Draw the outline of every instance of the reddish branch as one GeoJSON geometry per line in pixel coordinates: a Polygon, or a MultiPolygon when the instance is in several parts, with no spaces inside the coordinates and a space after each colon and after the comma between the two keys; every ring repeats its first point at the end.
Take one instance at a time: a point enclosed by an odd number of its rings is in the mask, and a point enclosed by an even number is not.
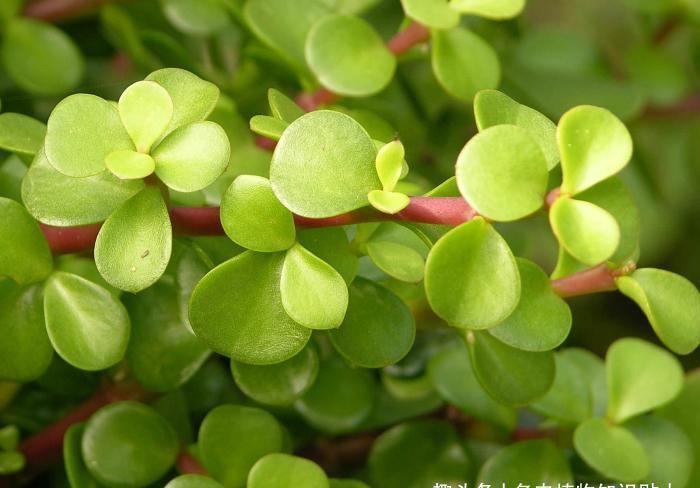
{"type": "Polygon", "coordinates": [[[90,416],[102,407],[111,403],[127,400],[143,400],[150,395],[135,383],[107,383],[93,394],[90,398],[63,417],[40,432],[25,439],[19,446],[19,451],[23,453],[26,459],[28,471],[37,471],[48,466],[60,458],[64,434],[73,424],[87,420],[90,416]]]}
{"type": "Polygon", "coordinates": [[[83,15],[96,11],[103,4],[117,1],[115,0],[32,0],[25,6],[23,11],[24,15],[46,21],[52,22],[83,15]]]}
{"type": "Polygon", "coordinates": [[[176,463],[177,470],[182,474],[197,474],[206,476],[210,473],[200,464],[199,460],[192,455],[187,448],[182,448],[177,458],[176,463]]]}

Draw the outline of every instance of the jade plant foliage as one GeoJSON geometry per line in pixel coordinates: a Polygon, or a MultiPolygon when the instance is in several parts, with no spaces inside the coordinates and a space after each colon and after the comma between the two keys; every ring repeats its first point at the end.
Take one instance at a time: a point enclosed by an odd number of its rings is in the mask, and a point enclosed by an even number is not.
{"type": "Polygon", "coordinates": [[[611,0],[257,0],[178,0],[102,1],[7,0],[0,3],[0,473],[0,485],[87,488],[379,488],[567,486],[700,486],[700,291],[699,113],[694,85],[700,72],[700,9],[691,2],[611,0]]]}

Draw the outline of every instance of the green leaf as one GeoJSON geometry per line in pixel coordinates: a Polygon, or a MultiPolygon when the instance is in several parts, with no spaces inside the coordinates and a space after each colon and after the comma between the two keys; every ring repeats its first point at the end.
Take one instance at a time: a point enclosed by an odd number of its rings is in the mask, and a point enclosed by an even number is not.
{"type": "Polygon", "coordinates": [[[556,374],[553,385],[543,397],[531,406],[532,409],[547,417],[555,419],[567,424],[578,424],[591,417],[593,413],[593,393],[590,375],[583,374],[578,353],[567,349],[555,353],[556,374]]]}
{"type": "Polygon", "coordinates": [[[305,57],[312,72],[316,75],[323,86],[340,95],[360,97],[374,94],[385,88],[392,79],[396,66],[395,58],[385,45],[384,41],[369,23],[358,17],[346,15],[329,15],[314,24],[307,35],[305,47],[305,57]]]}
{"type": "Polygon", "coordinates": [[[48,334],[52,344],[57,353],[70,364],[80,369],[93,371],[105,369],[119,362],[125,354],[130,334],[130,322],[128,314],[122,303],[103,287],[74,274],[57,271],[50,276],[46,283],[44,291],[44,312],[48,334]]]}
{"type": "Polygon", "coordinates": [[[116,106],[97,96],[85,94],[76,94],[63,99],[53,110],[48,120],[45,144],[45,152],[50,164],[63,174],[74,177],[85,177],[95,175],[103,171],[105,167],[105,158],[114,151],[135,148],[120,119],[116,106]]]}
{"type": "Polygon", "coordinates": [[[6,425],[0,429],[0,450],[8,451],[15,450],[19,444],[20,434],[18,427],[15,425],[6,425]]]}
{"type": "Polygon", "coordinates": [[[588,385],[590,392],[592,416],[599,417],[604,417],[607,406],[607,377],[604,361],[599,357],[593,353],[587,350],[579,348],[569,348],[565,350],[563,355],[566,359],[566,363],[573,363],[577,366],[579,371],[578,375],[583,378],[588,385]]]}
{"type": "Polygon", "coordinates": [[[348,241],[347,236],[343,228],[335,227],[330,227],[326,228],[309,229],[298,232],[297,237],[300,244],[315,255],[335,268],[340,274],[348,285],[352,282],[357,271],[358,263],[358,258],[351,247],[348,241]]]}
{"type": "Polygon", "coordinates": [[[515,259],[506,242],[483,218],[476,218],[448,232],[435,244],[431,250],[426,263],[425,287],[428,300],[435,313],[451,325],[463,328],[482,329],[491,327],[501,322],[513,312],[520,298],[520,279],[515,259]]]}
{"type": "Polygon", "coordinates": [[[459,23],[460,15],[454,9],[450,8],[447,0],[401,0],[401,4],[406,16],[421,24],[434,29],[449,29],[455,27],[459,23]]]}
{"type": "Polygon", "coordinates": [[[560,345],[568,336],[571,328],[572,318],[570,308],[563,299],[554,293],[548,277],[540,267],[530,261],[520,258],[516,258],[521,282],[521,294],[519,302],[512,314],[499,324],[488,330],[491,334],[503,342],[515,348],[531,351],[544,351],[553,349],[560,345]]]}
{"type": "Polygon", "coordinates": [[[332,267],[299,244],[294,244],[286,253],[280,281],[280,289],[282,305],[287,313],[295,322],[312,329],[331,329],[339,327],[345,316],[348,305],[348,289],[341,275],[332,267]]]}
{"type": "Polygon", "coordinates": [[[167,488],[223,488],[223,486],[209,476],[194,474],[186,474],[173,479],[164,487],[167,488]]]}
{"type": "Polygon", "coordinates": [[[216,123],[209,121],[205,121],[182,126],[170,133],[154,150],[152,154],[155,164],[155,171],[157,175],[166,185],[175,190],[183,192],[197,191],[213,183],[224,171],[228,165],[231,150],[228,138],[224,130],[216,123]]]}
{"type": "Polygon", "coordinates": [[[497,400],[507,405],[518,406],[526,405],[543,396],[552,386],[555,376],[555,363],[553,354],[549,352],[533,352],[516,349],[501,342],[485,331],[469,332],[467,343],[469,347],[471,360],[475,375],[487,392],[497,400]]]}
{"type": "Polygon", "coordinates": [[[304,53],[305,43],[310,29],[316,22],[332,12],[332,7],[328,2],[321,0],[297,0],[293,3],[286,0],[247,0],[243,8],[243,16],[248,26],[259,39],[284,57],[289,63],[294,64],[296,69],[303,72],[307,70],[304,53]]]}
{"type": "Polygon", "coordinates": [[[616,284],[621,292],[636,302],[644,312],[656,333],[666,346],[678,354],[688,354],[695,350],[700,343],[700,294],[692,282],[681,276],[664,270],[649,268],[635,270],[631,275],[616,278],[616,284]]]}
{"type": "Polygon", "coordinates": [[[81,53],[73,41],[64,32],[50,24],[19,16],[10,20],[4,27],[2,47],[0,53],[6,72],[15,83],[25,90],[40,95],[58,95],[73,89],[82,79],[85,69],[81,53]]]}
{"type": "Polygon", "coordinates": [[[5,475],[9,475],[17,473],[23,469],[26,463],[25,456],[21,452],[15,451],[6,451],[4,452],[0,452],[0,474],[5,475]]]}
{"type": "Polygon", "coordinates": [[[586,421],[578,426],[574,433],[573,441],[577,452],[584,459],[587,464],[606,477],[621,481],[630,482],[638,481],[646,476],[650,470],[650,460],[643,446],[631,432],[624,428],[609,424],[604,419],[596,418],[586,421]]]}
{"type": "Polygon", "coordinates": [[[267,454],[280,451],[283,445],[283,433],[281,425],[271,414],[261,409],[235,405],[221,405],[209,412],[202,423],[199,431],[198,442],[202,463],[212,476],[228,488],[243,488],[250,470],[258,459],[267,454]]]}
{"type": "Polygon", "coordinates": [[[678,395],[683,385],[683,370],[679,362],[673,355],[661,348],[636,338],[624,338],[613,343],[608,350],[606,357],[609,402],[607,416],[616,422],[621,422],[667,403],[678,395]]]}
{"type": "Polygon", "coordinates": [[[105,159],[105,165],[110,172],[121,179],[141,179],[153,173],[155,169],[155,163],[153,159],[150,155],[137,152],[129,149],[115,151],[107,155],[105,159]]]}
{"type": "Polygon", "coordinates": [[[305,488],[329,488],[329,481],[324,471],[315,463],[307,459],[286,454],[276,453],[264,456],[254,465],[249,474],[246,487],[251,488],[294,488],[303,486],[305,488]]]}
{"type": "Polygon", "coordinates": [[[620,241],[620,229],[618,223],[610,213],[594,204],[585,201],[564,197],[557,199],[551,207],[549,213],[550,225],[560,244],[576,259],[590,266],[596,265],[612,257],[616,250],[620,241]]]}
{"type": "Polygon", "coordinates": [[[602,208],[611,214],[617,222],[620,229],[620,241],[615,252],[608,260],[620,267],[635,257],[639,250],[640,240],[640,217],[638,208],[629,190],[617,176],[609,178],[582,192],[577,195],[577,200],[582,200],[590,202],[602,208]]]}
{"type": "Polygon", "coordinates": [[[86,424],[82,440],[82,454],[89,471],[101,483],[111,486],[146,486],[159,480],[174,464],[179,449],[177,435],[167,421],[151,407],[133,401],[125,401],[105,406],[90,417],[86,424]]]}
{"type": "Polygon", "coordinates": [[[22,205],[12,200],[0,197],[0,277],[6,276],[21,284],[26,284],[41,281],[51,272],[53,265],[50,249],[44,236],[37,224],[22,205]]]}
{"type": "Polygon", "coordinates": [[[285,131],[275,149],[270,168],[270,177],[273,190],[283,205],[294,213],[305,217],[316,218],[331,217],[367,205],[367,193],[381,186],[375,167],[376,149],[372,140],[362,126],[348,116],[334,111],[321,110],[307,114],[294,121],[285,131]]]}
{"type": "Polygon", "coordinates": [[[435,354],[428,362],[427,369],[432,383],[440,396],[470,416],[492,423],[508,431],[512,430],[516,426],[517,420],[516,411],[494,400],[484,389],[478,381],[473,370],[466,347],[460,343],[455,346],[444,349],[435,354]]]}
{"type": "Polygon", "coordinates": [[[477,125],[480,131],[496,125],[506,124],[515,125],[525,130],[538,144],[547,162],[549,171],[559,163],[559,150],[556,137],[556,125],[548,118],[539,112],[517,102],[503,93],[495,90],[482,90],[475,95],[474,102],[474,112],[477,125]]]}
{"type": "Polygon", "coordinates": [[[140,81],[129,86],[122,94],[118,103],[118,107],[120,118],[127,132],[136,146],[137,152],[148,153],[153,145],[163,136],[173,116],[173,102],[168,92],[160,85],[153,81],[140,81]]]}
{"type": "Polygon", "coordinates": [[[438,81],[449,94],[461,100],[471,102],[478,91],[498,87],[501,75],[500,63],[494,49],[480,37],[468,30],[460,27],[444,31],[436,31],[431,34],[432,46],[432,69],[438,81]]]}
{"type": "Polygon", "coordinates": [[[649,415],[636,418],[625,424],[625,428],[631,431],[640,442],[648,455],[651,465],[649,474],[643,479],[647,482],[654,483],[658,486],[668,485],[682,488],[686,486],[693,486],[688,483],[693,467],[693,447],[686,433],[670,421],[654,415],[649,415]]]}
{"type": "Polygon", "coordinates": [[[485,462],[477,477],[478,482],[496,487],[502,486],[511,486],[542,485],[562,486],[573,483],[573,477],[569,463],[563,451],[550,440],[532,440],[512,444],[503,448],[485,462]]]}
{"type": "Polygon", "coordinates": [[[473,208],[486,217],[498,221],[508,221],[517,220],[530,214],[542,207],[547,187],[547,162],[537,142],[526,130],[514,125],[499,125],[481,131],[468,142],[458,156],[456,168],[456,177],[460,192],[473,208]]]}
{"type": "Polygon", "coordinates": [[[213,110],[219,98],[219,90],[217,86],[185,70],[176,68],[164,68],[151,73],[146,77],[146,81],[154,81],[167,90],[173,103],[173,113],[166,134],[180,127],[206,119],[213,110]]]}
{"type": "Polygon", "coordinates": [[[557,127],[557,135],[563,174],[562,192],[574,195],[617,173],[626,166],[632,156],[632,141],[628,130],[618,118],[606,109],[586,105],[573,108],[562,116],[557,127]]]}
{"type": "Polygon", "coordinates": [[[22,182],[22,201],[33,217],[43,223],[56,226],[75,226],[101,222],[108,217],[124,202],[144,188],[144,183],[139,180],[121,180],[106,170],[95,175],[83,178],[75,178],[67,176],[53,168],[49,163],[42,149],[37,155],[22,182]]]}
{"type": "Polygon", "coordinates": [[[125,202],[105,221],[98,234],[95,246],[95,261],[101,274],[110,285],[125,291],[136,293],[150,286],[158,280],[165,270],[170,259],[172,243],[172,230],[167,208],[158,187],[148,186],[125,202]]]}
{"type": "Polygon", "coordinates": [[[325,432],[336,434],[352,431],[368,418],[374,405],[376,396],[376,386],[374,378],[370,372],[365,369],[348,367],[339,357],[321,362],[317,378],[311,388],[294,404],[295,408],[304,419],[315,428],[325,432]]]}
{"type": "Polygon", "coordinates": [[[330,483],[329,488],[369,488],[369,485],[357,480],[351,479],[333,479],[329,479],[330,483]]]}
{"type": "Polygon", "coordinates": [[[382,146],[378,151],[375,161],[376,168],[379,179],[382,184],[384,192],[392,192],[401,177],[405,153],[404,147],[400,141],[395,140],[382,146]]]}
{"type": "Polygon", "coordinates": [[[385,288],[371,281],[357,278],[350,287],[350,299],[345,318],[339,328],[330,332],[330,339],[337,351],[352,364],[368,368],[384,367],[397,362],[407,354],[413,344],[415,336],[415,323],[410,311],[402,300],[385,288]]]}
{"type": "Polygon", "coordinates": [[[22,114],[9,112],[0,114],[0,148],[13,153],[24,156],[33,156],[40,151],[43,143],[46,132],[46,125],[39,121],[31,117],[22,114]]]}
{"type": "Polygon", "coordinates": [[[286,361],[271,365],[257,366],[231,361],[231,370],[236,383],[245,394],[256,401],[264,404],[285,406],[290,405],[310,388],[317,376],[319,368],[319,360],[315,348],[307,346],[300,352],[286,361]]]}
{"type": "Polygon", "coordinates": [[[220,219],[226,234],[235,242],[243,247],[256,251],[265,252],[282,251],[291,247],[295,243],[296,231],[292,213],[281,204],[273,192],[269,180],[260,176],[242,175],[237,177],[226,191],[221,202],[220,219]]]}
{"type": "Polygon", "coordinates": [[[459,483],[471,478],[471,462],[460,443],[453,426],[444,421],[427,419],[398,425],[380,435],[372,446],[368,463],[372,486],[387,488],[421,488],[434,485],[437,479],[441,483],[451,484],[455,486],[459,483]]]}
{"type": "Polygon", "coordinates": [[[127,352],[127,357],[131,372],[141,385],[153,391],[161,392],[175,389],[190,379],[209,356],[210,350],[192,332],[188,319],[188,300],[193,287],[206,273],[210,267],[208,262],[194,249],[176,244],[169,267],[163,279],[137,295],[124,297],[132,322],[132,333],[127,352]]]}
{"type": "Polygon", "coordinates": [[[271,87],[268,91],[268,100],[272,114],[276,118],[290,125],[295,120],[305,114],[305,111],[292,100],[281,92],[271,87]]]}
{"type": "Polygon", "coordinates": [[[262,254],[247,251],[216,267],[201,280],[193,292],[190,304],[190,320],[195,334],[216,351],[240,362],[256,365],[279,363],[297,354],[309,340],[311,330],[296,323],[288,316],[283,308],[279,284],[285,255],[280,253],[262,254]]]}
{"type": "Polygon", "coordinates": [[[250,129],[255,133],[276,141],[279,140],[282,134],[289,124],[282,120],[274,117],[262,115],[256,115],[250,119],[250,129]]]}
{"type": "Polygon", "coordinates": [[[221,0],[161,0],[162,9],[165,16],[176,28],[189,35],[194,36],[208,36],[213,34],[228,25],[230,21],[225,2],[221,0]]]}
{"type": "Polygon", "coordinates": [[[379,190],[373,190],[367,195],[370,204],[375,208],[381,212],[389,214],[394,214],[398,213],[409,205],[410,201],[409,197],[402,193],[379,190]]]}
{"type": "Polygon", "coordinates": [[[28,382],[36,379],[43,374],[50,364],[53,356],[53,350],[46,331],[43,310],[43,299],[41,287],[37,285],[26,287],[21,287],[5,280],[0,280],[0,342],[0,355],[3,359],[0,363],[0,380],[22,382],[28,382]]]}
{"type": "Polygon", "coordinates": [[[486,18],[499,20],[511,18],[517,16],[523,9],[525,5],[525,0],[450,0],[450,7],[463,14],[475,15],[486,18]]]}
{"type": "Polygon", "coordinates": [[[70,487],[99,488],[99,485],[88,470],[83,459],[81,449],[82,439],[85,427],[85,423],[81,422],[72,425],[66,432],[63,438],[63,458],[64,466],[70,487]]]}
{"type": "Polygon", "coordinates": [[[411,247],[390,241],[372,240],[366,246],[367,254],[372,260],[375,265],[390,276],[401,281],[412,283],[418,283],[423,279],[425,264],[423,256],[417,251],[411,247]]]}
{"type": "MultiPolygon", "coordinates": [[[[663,407],[658,411],[660,416],[672,422],[689,437],[692,445],[693,461],[693,467],[687,487],[695,487],[700,480],[700,418],[697,414],[700,404],[700,370],[696,370],[691,372],[687,375],[684,387],[680,394],[671,402],[663,407]]],[[[652,461],[652,473],[654,472],[657,465],[654,461],[656,457],[652,461]]]]}

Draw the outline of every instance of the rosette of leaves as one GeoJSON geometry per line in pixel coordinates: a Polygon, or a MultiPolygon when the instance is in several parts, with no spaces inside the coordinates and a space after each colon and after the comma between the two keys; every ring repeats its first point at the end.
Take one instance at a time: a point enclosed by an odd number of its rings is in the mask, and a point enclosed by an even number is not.
{"type": "Polygon", "coordinates": [[[89,94],[71,95],[56,106],[49,118],[43,152],[38,155],[24,183],[23,196],[33,214],[43,222],[56,225],[78,225],[104,220],[95,245],[95,260],[100,273],[111,285],[126,291],[137,292],[153,284],[164,272],[171,254],[172,232],[166,201],[167,191],[149,183],[155,182],[177,192],[193,192],[211,185],[228,166],[230,147],[227,135],[218,124],[205,120],[217,103],[219,88],[188,72],[177,69],[163,69],[150,74],[147,79],[127,87],[117,104],[89,94]],[[64,201],[58,199],[46,200],[45,190],[63,186],[62,193],[73,192],[77,195],[64,201]],[[89,187],[92,207],[83,211],[86,196],[79,191],[89,187]]]}
{"type": "MultiPolygon", "coordinates": [[[[346,5],[340,1],[336,4],[319,0],[308,0],[292,5],[282,0],[247,0],[243,7],[243,18],[256,36],[279,56],[303,79],[314,77],[321,86],[338,95],[354,97],[363,97],[378,93],[389,85],[396,69],[397,60],[375,28],[360,16],[365,5],[346,5]]],[[[460,24],[460,16],[467,15],[493,20],[509,19],[519,14],[524,6],[524,0],[507,0],[498,2],[430,0],[402,0],[401,4],[407,19],[417,24],[405,28],[430,30],[432,69],[437,80],[450,95],[465,101],[471,101],[478,90],[497,87],[500,81],[500,64],[494,49],[476,33],[460,24]]]]}

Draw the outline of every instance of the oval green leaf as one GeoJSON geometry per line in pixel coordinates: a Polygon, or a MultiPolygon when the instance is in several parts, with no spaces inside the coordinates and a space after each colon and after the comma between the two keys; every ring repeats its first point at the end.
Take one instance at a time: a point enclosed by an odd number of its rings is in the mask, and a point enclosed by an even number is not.
{"type": "Polygon", "coordinates": [[[105,221],[98,234],[95,246],[95,261],[101,274],[110,285],[125,291],[136,293],[148,287],[157,281],[166,269],[170,258],[172,245],[172,229],[168,211],[160,191],[157,187],[150,186],[145,188],[125,202],[105,221]]]}
{"type": "Polygon", "coordinates": [[[308,459],[281,453],[273,453],[265,456],[258,460],[249,473],[246,488],[295,488],[303,486],[305,488],[329,488],[329,481],[324,471],[316,464],[308,459]]]}
{"type": "Polygon", "coordinates": [[[286,314],[282,302],[279,283],[285,255],[279,253],[263,254],[248,251],[220,265],[207,274],[195,288],[190,303],[190,320],[195,334],[216,351],[240,362],[256,365],[275,364],[290,358],[300,351],[310,338],[311,330],[296,323],[286,314]]]}
{"type": "Polygon", "coordinates": [[[0,280],[0,335],[2,339],[0,343],[0,355],[3,359],[0,363],[0,379],[5,381],[28,382],[35,380],[44,373],[51,363],[53,355],[53,350],[46,331],[43,310],[43,297],[41,287],[37,285],[26,287],[21,287],[5,280],[0,280]]]}
{"type": "Polygon", "coordinates": [[[6,72],[16,84],[25,90],[40,95],[58,95],[73,89],[82,79],[85,69],[83,58],[77,46],[64,32],[53,25],[24,17],[16,16],[4,26],[2,47],[0,52],[6,72]]]}
{"type": "Polygon", "coordinates": [[[155,163],[155,172],[166,185],[175,190],[183,192],[190,192],[199,190],[211,184],[221,175],[228,165],[231,150],[228,138],[224,130],[216,123],[209,121],[204,121],[183,126],[173,131],[151,152],[155,163]]]}
{"type": "Polygon", "coordinates": [[[185,474],[171,480],[164,488],[223,488],[223,485],[208,476],[196,474],[185,474]]]}
{"type": "Polygon", "coordinates": [[[125,149],[134,149],[133,144],[120,119],[116,106],[97,96],[85,94],[76,94],[66,98],[54,108],[48,120],[45,144],[45,152],[50,164],[61,173],[74,177],[85,177],[95,175],[103,171],[105,167],[105,158],[112,152],[125,149]]]}
{"type": "Polygon", "coordinates": [[[281,426],[271,414],[261,409],[235,405],[221,405],[209,412],[200,426],[198,442],[202,463],[212,476],[228,488],[244,488],[249,471],[262,456],[282,450],[283,442],[283,431],[281,426]]]}
{"type": "Polygon", "coordinates": [[[450,7],[447,0],[401,0],[401,4],[406,16],[415,21],[428,27],[438,29],[449,29],[455,27],[459,22],[460,17],[459,13],[450,7]]]}
{"type": "Polygon", "coordinates": [[[388,214],[396,214],[398,213],[409,205],[410,201],[409,197],[406,195],[401,193],[379,190],[372,190],[368,195],[368,201],[372,206],[381,212],[388,214]]]}
{"type": "Polygon", "coordinates": [[[379,240],[371,240],[367,244],[366,248],[367,254],[376,266],[390,276],[401,281],[412,283],[418,283],[423,279],[425,264],[423,256],[417,251],[411,247],[395,242],[379,240]]]}
{"type": "Polygon", "coordinates": [[[572,318],[570,308],[563,299],[554,293],[548,277],[540,267],[530,261],[520,258],[516,258],[521,281],[522,290],[519,302],[512,314],[499,324],[488,330],[491,334],[503,342],[516,348],[531,351],[544,351],[553,349],[560,345],[567,337],[571,328],[572,318]]]}
{"type": "Polygon", "coordinates": [[[212,34],[228,25],[230,21],[225,3],[219,0],[161,0],[161,4],[163,9],[163,13],[174,26],[183,32],[192,36],[207,36],[212,34]]]}
{"type": "Polygon", "coordinates": [[[268,100],[272,114],[276,118],[289,124],[306,113],[306,112],[292,100],[281,92],[273,88],[268,89],[268,100]]]}
{"type": "Polygon", "coordinates": [[[307,114],[294,121],[285,131],[275,149],[270,168],[270,177],[273,190],[283,205],[296,214],[312,218],[330,217],[367,205],[367,193],[381,186],[375,167],[376,148],[372,140],[362,126],[347,115],[338,112],[323,110],[307,114]]]}
{"type": "Polygon", "coordinates": [[[312,329],[332,329],[340,326],[348,308],[348,289],[341,275],[332,267],[299,244],[294,244],[286,253],[280,281],[280,289],[282,305],[287,313],[295,322],[312,329]]]}
{"type": "Polygon", "coordinates": [[[584,201],[563,197],[557,199],[550,209],[549,216],[551,227],[559,242],[571,256],[587,265],[592,266],[605,261],[614,255],[620,241],[620,229],[618,223],[610,213],[594,204],[584,201]]]}
{"type": "Polygon", "coordinates": [[[179,448],[176,433],[165,419],[151,407],[135,402],[127,401],[112,404],[102,408],[87,421],[82,439],[82,454],[89,471],[99,482],[111,486],[145,486],[155,482],[171,468],[175,461],[179,448]]]}
{"type": "Polygon", "coordinates": [[[547,161],[547,166],[550,170],[559,163],[559,149],[557,145],[556,126],[550,119],[536,110],[521,104],[499,91],[487,89],[478,92],[474,100],[474,112],[477,125],[480,131],[493,126],[504,124],[516,125],[527,131],[530,136],[538,143],[547,161]]]}
{"type": "Polygon", "coordinates": [[[256,251],[265,252],[282,251],[291,247],[295,243],[296,231],[292,213],[281,204],[273,192],[269,180],[260,176],[242,175],[236,178],[227,190],[222,198],[220,216],[222,225],[227,235],[235,242],[243,247],[256,251]]]}
{"type": "Polygon", "coordinates": [[[130,150],[120,150],[108,154],[105,159],[105,164],[108,170],[117,177],[124,180],[133,179],[141,179],[153,173],[156,164],[150,155],[130,150]]]}
{"type": "Polygon", "coordinates": [[[316,75],[323,86],[340,95],[361,97],[371,95],[380,91],[388,85],[392,78],[396,67],[396,60],[379,35],[369,23],[358,17],[346,15],[330,15],[315,23],[307,35],[305,49],[305,57],[312,72],[316,75]]]}
{"type": "Polygon", "coordinates": [[[40,151],[43,143],[46,132],[46,125],[39,121],[31,117],[22,114],[9,112],[0,114],[0,148],[19,155],[28,156],[33,156],[40,151]]]}
{"type": "Polygon", "coordinates": [[[58,271],[50,276],[46,283],[44,291],[44,311],[49,337],[57,353],[70,364],[80,369],[92,371],[106,369],[121,360],[125,354],[130,334],[130,322],[128,314],[121,302],[105,288],[74,274],[58,271]]]}
{"type": "Polygon", "coordinates": [[[562,191],[572,195],[576,194],[617,173],[626,166],[632,156],[632,139],[627,129],[619,119],[606,109],[585,105],[574,108],[565,113],[560,120],[557,129],[557,136],[561,159],[563,176],[562,191]]]}
{"type": "Polygon", "coordinates": [[[498,221],[510,221],[522,218],[536,211],[543,205],[547,186],[547,162],[537,142],[526,130],[514,125],[499,125],[482,130],[468,142],[458,156],[456,168],[456,177],[460,192],[473,208],[486,217],[498,221]]]}
{"type": "Polygon", "coordinates": [[[118,108],[121,120],[127,132],[136,146],[136,150],[142,153],[148,153],[153,145],[161,138],[173,117],[173,103],[168,92],[160,85],[153,81],[140,81],[129,86],[122,94],[118,103],[118,108]]]}
{"type": "Polygon", "coordinates": [[[139,180],[121,180],[106,170],[95,175],[83,178],[75,178],[64,175],[49,164],[42,149],[37,155],[22,182],[22,201],[33,217],[43,223],[56,226],[76,226],[101,222],[111,215],[121,204],[144,188],[144,183],[139,180]]]}
{"type": "Polygon", "coordinates": [[[231,370],[236,383],[245,394],[260,403],[279,406],[290,405],[308,390],[314,382],[318,373],[319,365],[318,355],[313,347],[305,347],[302,351],[286,361],[271,365],[257,366],[231,361],[231,370]]]}
{"type": "Polygon", "coordinates": [[[52,271],[53,263],[50,249],[45,238],[38,225],[23,206],[13,200],[0,197],[0,277],[6,276],[21,284],[33,283],[44,279],[52,271]]]}
{"type": "Polygon", "coordinates": [[[497,400],[507,405],[522,406],[542,397],[552,386],[555,376],[555,363],[553,354],[549,352],[531,352],[514,348],[503,343],[485,331],[470,331],[468,337],[468,344],[473,368],[477,378],[487,392],[497,400]]]}
{"type": "Polygon", "coordinates": [[[448,232],[435,244],[431,250],[426,263],[425,287],[428,300],[434,312],[451,325],[464,328],[479,329],[489,328],[501,322],[513,312],[520,298],[520,279],[515,259],[505,240],[483,218],[477,218],[448,232]]]}
{"type": "Polygon", "coordinates": [[[494,49],[480,37],[468,30],[460,27],[456,27],[450,30],[436,31],[431,34],[432,48],[432,69],[438,81],[449,94],[461,100],[471,102],[477,92],[483,89],[496,88],[499,83],[501,75],[500,63],[494,49]]]}
{"type": "Polygon", "coordinates": [[[384,191],[389,192],[393,191],[402,174],[403,164],[405,153],[404,148],[400,141],[395,140],[382,146],[378,151],[375,162],[377,172],[384,191]]]}
{"type": "Polygon", "coordinates": [[[618,423],[667,403],[679,394],[683,385],[683,370],[678,360],[664,349],[636,338],[624,338],[613,343],[608,350],[606,357],[606,364],[608,384],[608,417],[618,423]]]}
{"type": "Polygon", "coordinates": [[[648,455],[643,446],[631,432],[624,428],[609,424],[605,419],[595,418],[586,421],[578,426],[574,433],[573,441],[577,452],[587,464],[606,477],[625,482],[633,482],[644,478],[650,472],[650,463],[648,455]]]}
{"type": "Polygon", "coordinates": [[[573,483],[573,477],[569,463],[563,451],[550,440],[532,440],[524,442],[518,442],[505,447],[487,460],[482,467],[477,478],[478,482],[496,487],[505,486],[525,486],[529,485],[562,486],[573,483]]]}
{"type": "Polygon", "coordinates": [[[413,344],[415,336],[415,324],[411,312],[402,300],[387,289],[369,280],[357,278],[350,287],[350,300],[346,315],[340,327],[330,332],[330,339],[337,351],[352,364],[368,368],[384,367],[397,362],[407,354],[413,344]]]}
{"type": "Polygon", "coordinates": [[[525,5],[525,0],[450,0],[450,7],[460,13],[478,16],[497,20],[508,19],[517,16],[523,9],[525,5]]]}
{"type": "Polygon", "coordinates": [[[695,350],[700,343],[700,293],[693,283],[681,276],[664,270],[649,268],[635,270],[632,274],[616,279],[616,284],[621,292],[636,302],[644,312],[656,333],[666,346],[678,354],[688,354],[695,350]]]}
{"type": "Polygon", "coordinates": [[[250,129],[255,133],[276,141],[279,140],[282,134],[289,124],[286,122],[277,118],[263,115],[256,115],[251,118],[250,123],[250,129]]]}

